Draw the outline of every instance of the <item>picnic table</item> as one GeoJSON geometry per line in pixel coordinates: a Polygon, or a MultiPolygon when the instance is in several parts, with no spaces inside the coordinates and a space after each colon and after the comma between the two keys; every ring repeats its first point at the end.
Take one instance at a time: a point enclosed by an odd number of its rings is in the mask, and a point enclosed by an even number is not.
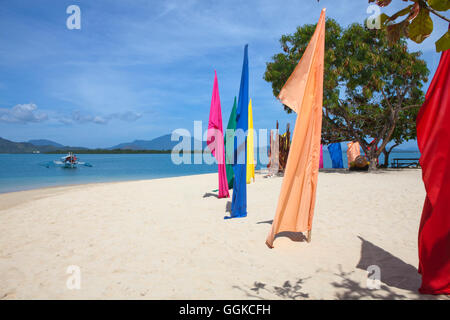
{"type": "Polygon", "coordinates": [[[415,168],[419,168],[420,164],[419,163],[419,158],[395,158],[392,160],[391,167],[396,168],[409,168],[413,167],[415,168]]]}

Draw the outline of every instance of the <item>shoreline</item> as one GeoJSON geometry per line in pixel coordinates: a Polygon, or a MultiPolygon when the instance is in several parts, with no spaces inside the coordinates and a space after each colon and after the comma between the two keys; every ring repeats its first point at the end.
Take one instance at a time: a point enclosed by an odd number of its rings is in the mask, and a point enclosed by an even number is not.
{"type": "MultiPolygon", "coordinates": [[[[142,178],[132,179],[126,178],[123,180],[97,181],[99,182],[86,182],[74,183],[42,186],[30,187],[29,189],[25,189],[9,191],[4,192],[0,191],[0,197],[3,195],[22,192],[29,192],[39,190],[57,188],[74,187],[86,185],[99,184],[117,183],[133,181],[142,181],[162,179],[167,179],[180,177],[191,176],[201,175],[208,174],[213,174],[210,172],[206,172],[202,173],[197,173],[181,175],[164,177],[146,178],[142,178]]],[[[1,204],[0,207],[1,209],[1,204]]]]}
{"type": "MultiPolygon", "coordinates": [[[[23,192],[27,192],[39,190],[58,188],[73,187],[81,186],[85,185],[98,184],[117,183],[133,181],[142,181],[173,178],[189,176],[193,176],[210,174],[214,174],[216,172],[205,172],[203,173],[196,173],[181,175],[164,177],[148,178],[142,178],[132,179],[126,178],[123,180],[99,181],[97,182],[85,182],[64,184],[52,185],[48,185],[32,187],[25,189],[6,191],[0,191],[0,197],[3,195],[16,193],[23,192]]],[[[348,168],[321,168],[318,172],[337,173],[368,173],[373,174],[382,173],[388,171],[394,171],[417,170],[421,168],[381,168],[376,171],[367,172],[363,171],[349,171],[348,168]]],[[[267,169],[266,168],[262,169],[256,169],[254,173],[261,174],[266,174],[267,169]]],[[[283,176],[283,174],[278,174],[278,176],[283,176]]]]}
{"type": "MultiPolygon", "coordinates": [[[[181,175],[170,177],[162,177],[147,179],[130,179],[113,181],[95,182],[86,182],[71,184],[67,184],[48,186],[44,186],[28,189],[14,191],[0,192],[0,211],[8,209],[20,204],[67,191],[74,190],[72,189],[98,185],[113,184],[117,184],[131,182],[139,182],[166,179],[171,179],[183,177],[188,177],[215,174],[213,173],[196,173],[194,174],[181,175]]],[[[400,169],[396,168],[386,168],[371,172],[357,171],[350,171],[346,168],[338,169],[328,168],[319,169],[319,172],[328,173],[351,174],[382,174],[388,172],[399,172],[407,170],[419,170],[416,168],[404,168],[400,169]]],[[[267,169],[255,170],[255,174],[262,176],[262,175],[266,174],[267,169]]],[[[277,174],[277,177],[282,177],[282,174],[277,174]]]]}
{"type": "Polygon", "coordinates": [[[116,184],[132,182],[138,182],[177,178],[181,177],[196,176],[212,174],[213,173],[197,173],[195,174],[191,174],[168,177],[162,177],[147,179],[130,179],[113,181],[97,182],[85,182],[77,184],[68,184],[49,186],[45,186],[22,190],[4,192],[0,192],[0,212],[20,204],[23,203],[42,198],[44,196],[49,196],[78,188],[93,186],[98,185],[116,184]],[[31,195],[32,199],[29,199],[31,195]]]}

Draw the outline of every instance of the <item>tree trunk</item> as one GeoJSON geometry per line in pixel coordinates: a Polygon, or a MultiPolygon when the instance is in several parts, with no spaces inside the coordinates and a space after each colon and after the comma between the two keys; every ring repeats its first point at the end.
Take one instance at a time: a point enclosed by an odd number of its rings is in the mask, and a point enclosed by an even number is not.
{"type": "Polygon", "coordinates": [[[369,159],[370,162],[369,167],[369,171],[376,170],[377,170],[377,161],[378,157],[376,156],[374,156],[369,159]]]}
{"type": "Polygon", "coordinates": [[[382,151],[384,155],[384,165],[387,169],[389,166],[389,158],[390,154],[394,148],[400,145],[400,143],[396,143],[388,149],[386,146],[382,151]]]}
{"type": "Polygon", "coordinates": [[[384,158],[384,167],[387,168],[388,168],[389,164],[389,160],[390,150],[389,152],[385,149],[383,150],[384,158]]]}
{"type": "Polygon", "coordinates": [[[364,152],[365,152],[365,156],[370,163],[369,166],[369,171],[376,170],[377,170],[377,163],[378,155],[379,155],[376,149],[374,148],[369,148],[366,144],[363,148],[364,152]]]}

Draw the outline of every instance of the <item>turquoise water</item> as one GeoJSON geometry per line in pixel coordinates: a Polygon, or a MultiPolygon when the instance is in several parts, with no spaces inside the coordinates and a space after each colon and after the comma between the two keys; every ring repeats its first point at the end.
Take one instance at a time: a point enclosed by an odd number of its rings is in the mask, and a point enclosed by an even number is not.
{"type": "MultiPolygon", "coordinates": [[[[63,155],[47,154],[0,154],[0,193],[38,188],[42,187],[89,183],[149,179],[217,172],[217,165],[199,164],[186,164],[176,165],[172,163],[170,154],[79,154],[79,160],[90,163],[94,167],[87,167],[81,166],[75,169],[66,169],[52,166],[48,168],[43,165],[59,158],[63,155]]],[[[417,158],[421,155],[416,152],[391,153],[390,158],[417,158]]],[[[328,151],[324,147],[324,168],[331,168],[331,161],[328,151]]],[[[343,152],[344,167],[347,163],[346,153],[343,152]]],[[[257,169],[266,166],[256,165],[257,169]]],[[[382,156],[379,161],[384,161],[382,156]]]]}
{"type": "Polygon", "coordinates": [[[0,154],[0,193],[32,189],[41,187],[88,183],[147,179],[180,176],[216,172],[217,166],[204,164],[188,165],[176,165],[172,163],[170,154],[78,154],[79,161],[91,163],[92,167],[79,166],[75,169],[68,169],[52,166],[48,168],[42,165],[54,160],[58,160],[63,155],[47,154],[0,154]]]}

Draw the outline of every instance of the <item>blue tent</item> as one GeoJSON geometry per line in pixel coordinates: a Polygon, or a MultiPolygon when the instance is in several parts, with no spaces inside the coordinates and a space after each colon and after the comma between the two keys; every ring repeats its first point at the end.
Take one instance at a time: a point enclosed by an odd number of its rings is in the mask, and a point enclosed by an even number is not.
{"type": "Polygon", "coordinates": [[[343,168],[343,164],[342,153],[341,144],[339,143],[333,143],[329,145],[328,146],[328,151],[329,151],[332,162],[332,168],[343,168]]]}

